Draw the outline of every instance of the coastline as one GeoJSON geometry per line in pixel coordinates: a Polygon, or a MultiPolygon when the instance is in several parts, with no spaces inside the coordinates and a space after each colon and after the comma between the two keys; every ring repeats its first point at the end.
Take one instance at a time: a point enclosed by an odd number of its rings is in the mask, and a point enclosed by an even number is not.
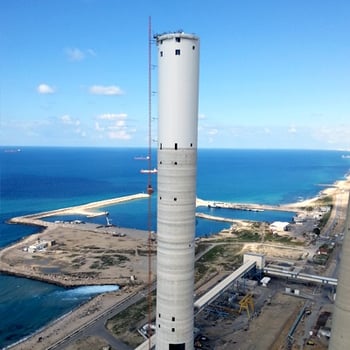
{"type": "MultiPolygon", "coordinates": [[[[53,344],[75,332],[78,329],[95,319],[100,315],[106,313],[112,306],[123,301],[142,288],[140,285],[136,286],[131,286],[125,283],[125,287],[119,291],[96,296],[79,307],[64,315],[44,327],[28,337],[26,339],[8,347],[15,350],[24,349],[46,349],[53,344]],[[39,336],[42,341],[38,343],[39,336]]],[[[4,252],[19,246],[39,235],[42,236],[56,228],[57,224],[46,222],[39,219],[50,215],[71,214],[81,214],[85,215],[95,213],[90,210],[100,208],[104,206],[119,203],[122,199],[129,200],[149,197],[145,194],[140,194],[135,197],[131,196],[121,197],[103,201],[90,203],[78,206],[60,209],[54,211],[35,214],[11,219],[10,222],[14,223],[27,224],[33,225],[33,221],[35,221],[34,225],[44,227],[43,231],[27,237],[23,240],[0,250],[0,271],[2,271],[2,263],[4,252]],[[52,213],[48,215],[45,214],[52,213]]],[[[350,189],[350,175],[346,179],[337,181],[332,185],[321,190],[319,194],[312,198],[299,202],[282,205],[278,207],[287,209],[302,210],[306,207],[316,205],[326,197],[331,196],[344,203],[347,203],[350,189]]],[[[67,286],[80,285],[87,285],[83,283],[77,284],[69,284],[66,279],[61,285],[67,286]]],[[[208,201],[197,199],[197,206],[202,205],[207,205],[208,201]]],[[[31,276],[24,273],[23,277],[37,279],[34,275],[31,276]]],[[[45,280],[46,282],[55,283],[54,280],[45,280]]]]}
{"type": "MultiPolygon", "coordinates": [[[[147,194],[140,193],[135,195],[120,197],[67,208],[27,215],[10,219],[10,223],[33,225],[40,227],[40,231],[26,237],[0,250],[0,273],[37,280],[67,288],[90,285],[103,285],[116,284],[120,287],[119,291],[100,294],[83,303],[79,306],[33,333],[5,348],[8,349],[26,349],[44,350],[85,326],[108,311],[117,304],[125,301],[144,287],[147,280],[148,266],[147,247],[148,232],[134,229],[110,227],[99,227],[93,224],[74,225],[65,223],[54,223],[41,220],[41,218],[55,215],[68,214],[79,214],[86,215],[97,214],[90,209],[101,208],[105,206],[138,199],[149,198],[147,194]],[[70,270],[66,275],[64,271],[66,266],[59,266],[58,273],[42,273],[39,268],[56,267],[59,260],[68,258],[62,257],[66,243],[60,249],[59,245],[62,240],[70,241],[75,248],[79,245],[85,246],[84,255],[92,254],[85,248],[90,246],[93,253],[92,263],[97,260],[97,255],[106,256],[106,252],[126,258],[115,266],[108,266],[108,268],[94,269],[97,273],[92,276],[85,271],[80,274],[70,270]],[[59,248],[51,253],[49,250],[37,253],[40,262],[40,254],[53,255],[52,259],[58,258],[51,263],[45,257],[45,263],[42,267],[37,260],[30,260],[31,255],[23,251],[23,246],[28,246],[39,239],[51,239],[57,239],[59,248]],[[95,253],[99,244],[103,249],[99,252],[95,253]],[[110,248],[116,244],[118,249],[114,251],[110,248]],[[113,235],[118,228],[118,236],[113,235]],[[72,243],[72,237],[77,238],[72,243]]],[[[155,271],[155,259],[153,255],[152,268],[155,271]]],[[[69,260],[65,265],[71,266],[69,260]]]]}
{"type": "MultiPolygon", "coordinates": [[[[97,276],[77,276],[71,271],[65,276],[62,270],[62,274],[44,273],[42,272],[39,264],[33,266],[33,262],[29,260],[21,260],[20,256],[23,252],[24,247],[27,247],[39,240],[49,239],[55,242],[55,236],[60,237],[67,233],[73,233],[77,234],[81,230],[92,235],[108,232],[102,228],[98,229],[97,225],[87,224],[80,227],[63,223],[55,223],[42,220],[42,218],[58,215],[69,214],[78,214],[88,216],[101,214],[91,210],[128,201],[140,199],[149,198],[149,194],[140,193],[137,194],[109,199],[66,208],[59,209],[16,217],[10,219],[9,223],[15,224],[30,225],[40,227],[39,231],[1,249],[0,252],[0,272],[6,274],[45,282],[65,287],[71,287],[85,285],[96,285],[115,284],[114,279],[109,276],[101,276],[98,281],[92,278],[97,276]]],[[[131,243],[126,245],[125,250],[132,249],[133,244],[138,244],[145,247],[145,239],[146,235],[144,231],[128,229],[123,230],[123,235],[128,235],[131,243]]],[[[118,284],[122,287],[125,283],[125,277],[118,280],[118,284]]],[[[115,227],[112,226],[109,230],[110,234],[113,234],[115,227]]],[[[105,236],[101,238],[105,241],[109,238],[105,236]]],[[[99,243],[95,242],[96,246],[99,243]]],[[[144,278],[142,273],[142,279],[144,278]]]]}
{"type": "Polygon", "coordinates": [[[122,304],[142,290],[138,286],[137,288],[121,290],[116,292],[111,292],[98,295],[83,303],[69,312],[52,321],[35,332],[2,349],[23,350],[44,350],[51,349],[60,344],[63,340],[84,329],[98,318],[100,318],[110,313],[113,308],[122,304]]]}
{"type": "Polygon", "coordinates": [[[301,200],[303,201],[287,204],[283,206],[294,208],[302,208],[310,206],[315,205],[317,201],[322,201],[325,197],[339,195],[345,197],[346,201],[348,200],[347,195],[348,197],[348,191],[350,191],[350,173],[342,180],[336,180],[333,184],[325,185],[326,187],[320,191],[317,195],[309,199],[301,200]]]}
{"type": "MultiPolygon", "coordinates": [[[[69,207],[12,218],[8,222],[15,224],[33,225],[40,227],[40,231],[24,238],[21,240],[3,248],[0,251],[0,272],[7,274],[46,282],[65,287],[71,287],[80,285],[99,284],[109,284],[108,280],[100,279],[99,283],[93,282],[85,279],[83,280],[68,278],[63,279],[53,275],[43,274],[41,275],[29,269],[18,269],[14,264],[4,263],[4,256],[10,251],[17,250],[35,240],[48,234],[63,225],[55,223],[42,220],[42,218],[58,215],[69,214],[78,214],[88,216],[104,215],[105,212],[93,210],[128,201],[148,198],[150,195],[143,193],[136,194],[93,202],[75,206],[69,207]]],[[[307,207],[317,205],[323,199],[328,196],[335,196],[342,197],[341,201],[347,201],[347,191],[350,191],[350,174],[343,180],[339,180],[323,189],[314,197],[299,202],[277,205],[250,204],[242,203],[228,203],[218,202],[210,200],[196,199],[196,206],[208,206],[214,203],[220,203],[229,208],[248,210],[263,210],[302,211],[307,207]]],[[[223,219],[224,221],[233,222],[244,223],[245,220],[223,219]]],[[[101,230],[97,230],[96,227],[90,227],[93,232],[101,233],[101,230]]],[[[217,217],[204,216],[210,220],[217,220],[217,217]]],[[[66,231],[67,226],[63,226],[66,231]]],[[[121,282],[121,287],[125,284],[121,282]]]]}
{"type": "Polygon", "coordinates": [[[326,197],[341,193],[344,191],[350,191],[350,174],[345,176],[345,178],[341,180],[338,180],[331,184],[320,184],[320,186],[324,187],[319,193],[312,197],[297,202],[274,205],[261,204],[255,203],[244,203],[226,202],[211,200],[206,200],[198,198],[197,197],[196,204],[197,207],[201,206],[205,206],[218,204],[222,204],[229,208],[240,209],[244,210],[261,209],[281,211],[294,211],[297,209],[302,210],[306,207],[316,205],[326,197]]]}

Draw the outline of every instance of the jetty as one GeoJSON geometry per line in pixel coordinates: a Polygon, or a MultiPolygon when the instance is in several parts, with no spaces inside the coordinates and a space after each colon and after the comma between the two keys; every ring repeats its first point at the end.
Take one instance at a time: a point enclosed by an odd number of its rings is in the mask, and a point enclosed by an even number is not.
{"type": "Polygon", "coordinates": [[[215,221],[223,222],[227,222],[232,224],[235,223],[241,223],[245,221],[250,221],[252,220],[248,220],[234,219],[222,217],[210,215],[203,213],[196,213],[196,217],[205,219],[215,221]]]}
{"type": "MultiPolygon", "coordinates": [[[[142,285],[148,278],[147,262],[148,242],[148,232],[143,230],[88,223],[81,225],[81,220],[73,220],[68,222],[58,221],[53,222],[45,221],[45,218],[60,215],[70,215],[79,214],[87,216],[101,214],[108,215],[108,212],[96,209],[129,201],[149,198],[148,194],[141,193],[99,201],[71,207],[53,210],[13,218],[8,222],[16,224],[34,225],[42,228],[40,231],[24,238],[19,241],[0,250],[0,272],[22,277],[43,281],[67,287],[85,285],[117,284],[122,287],[130,284],[131,276],[137,277],[137,284],[142,285]]],[[[152,262],[153,266],[155,260],[153,251],[152,262]]]]}
{"type": "Polygon", "coordinates": [[[256,204],[234,203],[235,202],[212,201],[205,200],[197,198],[196,203],[196,207],[204,206],[210,208],[219,208],[237,210],[247,211],[262,212],[266,210],[269,211],[276,211],[293,212],[297,212],[301,210],[295,206],[283,205],[278,205],[256,204]]]}
{"type": "Polygon", "coordinates": [[[47,227],[53,226],[54,224],[40,219],[47,217],[53,216],[66,215],[78,214],[83,215],[87,217],[95,217],[99,216],[106,215],[106,212],[97,211],[93,209],[101,208],[129,201],[148,198],[150,196],[144,192],[136,194],[119,197],[98,201],[76,206],[69,207],[48,211],[17,217],[12,218],[8,221],[11,223],[33,225],[47,227]]]}

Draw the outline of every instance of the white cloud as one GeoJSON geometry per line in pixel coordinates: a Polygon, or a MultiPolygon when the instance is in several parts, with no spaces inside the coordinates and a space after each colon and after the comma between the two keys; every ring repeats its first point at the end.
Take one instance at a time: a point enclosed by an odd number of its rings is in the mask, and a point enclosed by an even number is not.
{"type": "Polygon", "coordinates": [[[219,131],[217,130],[219,129],[213,128],[209,130],[208,129],[207,134],[212,136],[217,135],[219,131]]]}
{"type": "Polygon", "coordinates": [[[97,116],[97,119],[104,120],[110,120],[121,119],[125,119],[127,118],[127,114],[125,113],[116,114],[114,113],[106,113],[97,116]]]}
{"type": "Polygon", "coordinates": [[[132,136],[136,131],[136,129],[128,125],[127,119],[128,115],[125,113],[107,113],[96,116],[95,127],[95,131],[107,138],[113,140],[131,140],[132,136]]]}
{"type": "Polygon", "coordinates": [[[288,129],[288,133],[294,134],[297,133],[297,130],[295,126],[290,126],[288,129]]]}
{"type": "Polygon", "coordinates": [[[102,132],[106,129],[104,127],[100,126],[100,123],[96,121],[95,124],[95,130],[99,132],[102,132]]]}
{"type": "Polygon", "coordinates": [[[112,85],[110,86],[95,85],[91,86],[89,90],[91,94],[100,95],[110,95],[108,96],[117,95],[122,95],[123,93],[123,91],[117,86],[112,85]]]}
{"type": "Polygon", "coordinates": [[[92,49],[82,50],[78,48],[74,47],[76,48],[66,48],[64,51],[70,61],[76,62],[84,60],[87,56],[96,56],[96,52],[92,49]]]}
{"type": "Polygon", "coordinates": [[[111,130],[120,129],[126,126],[126,122],[123,120],[119,120],[117,121],[116,121],[114,125],[112,125],[108,126],[108,129],[111,130]]]}
{"type": "Polygon", "coordinates": [[[125,120],[119,120],[116,122],[116,126],[118,127],[122,127],[126,125],[126,124],[125,120]]]}
{"type": "Polygon", "coordinates": [[[77,48],[68,48],[64,50],[67,55],[69,60],[72,61],[80,61],[84,59],[85,57],[85,56],[84,52],[77,48]]]}
{"type": "Polygon", "coordinates": [[[81,128],[77,128],[73,131],[77,134],[80,135],[80,136],[85,138],[87,135],[87,133],[83,130],[81,128]]]}
{"type": "Polygon", "coordinates": [[[60,117],[59,118],[62,123],[68,125],[72,125],[79,126],[80,124],[80,120],[76,119],[71,117],[71,116],[67,114],[65,115],[64,115],[60,117]]]}
{"type": "Polygon", "coordinates": [[[312,135],[315,139],[320,140],[327,143],[327,144],[337,146],[334,148],[350,149],[350,142],[347,140],[350,140],[350,124],[340,124],[342,125],[322,126],[318,126],[312,130],[312,135]]]}
{"type": "Polygon", "coordinates": [[[125,130],[120,130],[118,131],[112,131],[108,132],[108,137],[111,139],[127,140],[131,139],[131,135],[125,130]]]}
{"type": "Polygon", "coordinates": [[[86,52],[91,56],[96,56],[96,52],[92,49],[88,49],[86,52]]]}
{"type": "Polygon", "coordinates": [[[82,137],[86,137],[87,133],[82,129],[81,121],[79,119],[69,116],[71,115],[66,114],[57,118],[58,122],[56,125],[57,130],[61,130],[62,134],[67,135],[78,135],[82,137]]]}
{"type": "Polygon", "coordinates": [[[37,91],[40,94],[53,94],[55,91],[56,90],[52,87],[44,83],[43,83],[39,85],[38,84],[37,91]]]}

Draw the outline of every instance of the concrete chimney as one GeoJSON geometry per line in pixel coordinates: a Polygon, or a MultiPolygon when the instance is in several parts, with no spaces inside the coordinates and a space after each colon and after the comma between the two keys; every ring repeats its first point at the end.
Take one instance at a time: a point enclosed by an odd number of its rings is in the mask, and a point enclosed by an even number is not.
{"type": "Polygon", "coordinates": [[[198,106],[199,56],[199,38],[191,34],[186,34],[182,32],[176,32],[156,36],[158,51],[158,155],[157,244],[157,299],[156,322],[156,350],[189,350],[194,348],[193,330],[194,326],[193,298],[194,288],[194,262],[196,193],[197,150],[198,106]]]}

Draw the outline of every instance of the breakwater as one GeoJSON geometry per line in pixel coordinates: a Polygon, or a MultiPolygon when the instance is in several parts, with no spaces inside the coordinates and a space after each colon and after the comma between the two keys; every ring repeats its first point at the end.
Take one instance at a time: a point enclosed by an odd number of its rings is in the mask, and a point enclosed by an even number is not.
{"type": "Polygon", "coordinates": [[[281,211],[288,212],[290,211],[297,212],[302,210],[294,205],[293,206],[285,205],[277,205],[255,204],[236,203],[232,202],[210,201],[197,198],[196,204],[198,208],[200,206],[205,206],[211,208],[239,210],[248,211],[261,212],[266,210],[271,211],[281,211]]]}
{"type": "Polygon", "coordinates": [[[47,227],[54,226],[54,224],[41,220],[41,218],[59,215],[75,214],[79,214],[84,215],[88,217],[93,217],[105,214],[104,213],[93,211],[95,209],[117,204],[133,200],[142,199],[148,198],[150,195],[143,193],[136,194],[104,200],[98,201],[76,206],[69,207],[48,211],[17,217],[12,218],[8,221],[11,223],[23,224],[40,226],[47,227]]]}

